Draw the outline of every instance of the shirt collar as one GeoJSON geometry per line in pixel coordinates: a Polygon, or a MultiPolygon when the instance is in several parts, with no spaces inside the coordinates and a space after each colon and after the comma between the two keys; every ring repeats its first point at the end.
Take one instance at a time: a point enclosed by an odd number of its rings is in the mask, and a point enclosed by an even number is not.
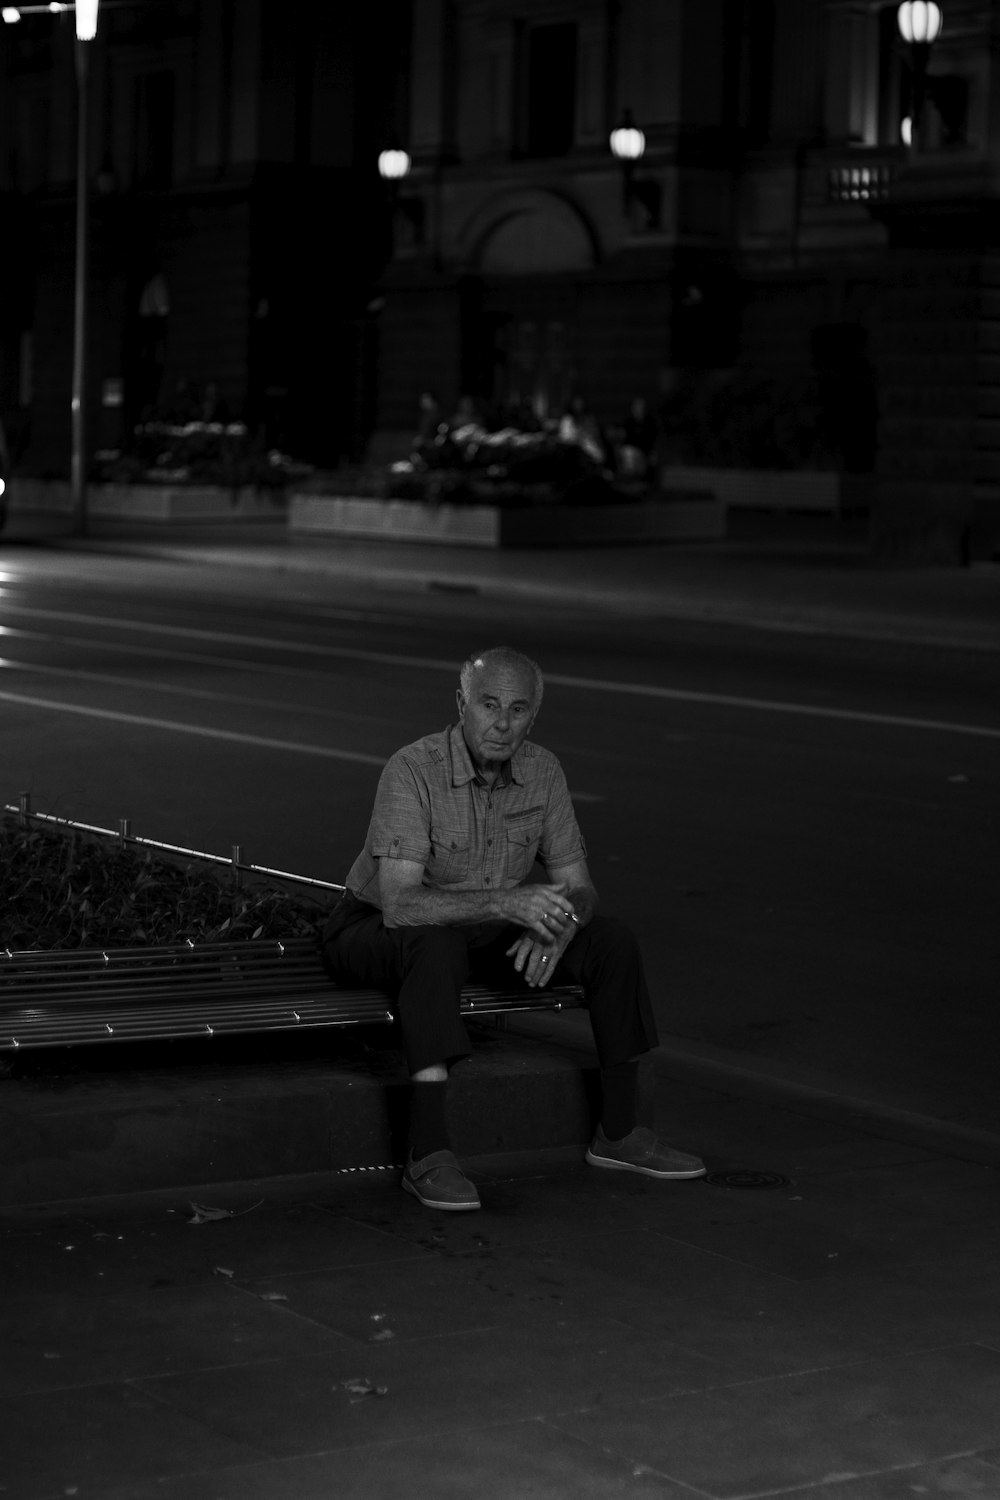
{"type": "MultiPolygon", "coordinates": [[[[471,781],[480,781],[479,773],[473,764],[460,722],[451,728],[449,739],[453,786],[464,785],[471,781]]],[[[523,785],[522,746],[509,761],[502,763],[498,784],[506,786],[512,781],[519,785],[523,785]]]]}

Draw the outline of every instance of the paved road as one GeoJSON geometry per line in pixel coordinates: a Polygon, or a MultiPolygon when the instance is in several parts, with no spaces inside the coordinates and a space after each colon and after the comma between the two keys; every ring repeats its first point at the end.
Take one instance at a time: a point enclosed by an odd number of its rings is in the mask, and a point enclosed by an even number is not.
{"type": "Polygon", "coordinates": [[[126,814],[138,833],[223,852],[239,841],[255,861],[337,881],[364,835],[377,770],[393,748],[452,719],[456,668],[468,650],[505,638],[540,658],[549,688],[535,737],[562,756],[590,846],[593,872],[608,908],[627,914],[643,938],[662,1026],[668,1043],[905,1109],[1000,1130],[992,1076],[997,1024],[996,845],[1000,703],[991,688],[994,658],[978,653],[749,631],[705,622],[625,618],[457,595],[411,597],[318,577],[209,572],[180,562],[12,551],[1,571],[0,760],[5,803],[29,790],[37,807],[110,827],[126,814]]]}

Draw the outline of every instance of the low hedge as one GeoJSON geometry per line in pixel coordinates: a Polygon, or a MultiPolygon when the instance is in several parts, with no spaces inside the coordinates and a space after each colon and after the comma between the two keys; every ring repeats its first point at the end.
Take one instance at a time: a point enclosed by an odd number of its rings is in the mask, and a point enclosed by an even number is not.
{"type": "Polygon", "coordinates": [[[47,950],[91,947],[161,945],[178,942],[306,936],[318,933],[326,914],[327,903],[310,896],[256,883],[236,889],[228,875],[193,861],[186,863],[127,847],[96,835],[23,824],[8,814],[0,822],[0,868],[4,873],[3,902],[0,912],[0,946],[15,950],[47,950]]]}

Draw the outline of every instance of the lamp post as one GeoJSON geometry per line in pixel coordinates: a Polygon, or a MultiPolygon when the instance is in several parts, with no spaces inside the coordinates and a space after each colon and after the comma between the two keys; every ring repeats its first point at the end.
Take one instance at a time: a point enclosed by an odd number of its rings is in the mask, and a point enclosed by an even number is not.
{"type": "Polygon", "coordinates": [[[71,9],[75,11],[75,65],[77,88],[77,132],[76,197],[73,346],[71,396],[71,454],[70,475],[71,503],[74,529],[82,537],[86,532],[85,389],[88,222],[88,118],[89,45],[96,36],[100,0],[51,0],[51,3],[2,7],[2,19],[7,24],[17,24],[25,14],[47,13],[56,15],[71,9]]]}
{"type": "Polygon", "coordinates": [[[631,109],[625,109],[621,123],[610,134],[609,143],[612,154],[622,167],[624,192],[623,199],[624,213],[628,214],[632,199],[635,167],[645,153],[645,134],[635,124],[631,109]]]}
{"type": "Polygon", "coordinates": [[[897,10],[897,24],[901,37],[909,46],[912,63],[913,92],[908,130],[904,127],[902,132],[905,144],[912,150],[918,150],[921,142],[921,129],[924,103],[927,93],[927,75],[931,47],[940,34],[943,24],[942,8],[931,0],[904,0],[897,10]]]}
{"type": "Polygon", "coordinates": [[[75,533],[82,537],[87,533],[87,519],[85,388],[86,362],[89,188],[88,184],[89,48],[96,34],[99,0],[77,0],[75,11],[76,32],[75,49],[77,88],[77,163],[73,343],[71,408],[71,499],[75,533]]]}
{"type": "Polygon", "coordinates": [[[378,168],[380,176],[393,188],[410,173],[411,162],[409,154],[400,147],[393,146],[386,149],[381,152],[378,159],[378,168]]]}
{"type": "Polygon", "coordinates": [[[645,133],[635,124],[631,109],[625,108],[621,123],[610,133],[609,144],[612,154],[621,165],[623,176],[623,213],[628,217],[634,202],[640,203],[645,211],[647,228],[655,229],[659,226],[660,206],[660,195],[659,184],[653,180],[637,181],[635,174],[637,166],[645,154],[645,133]]]}
{"type": "Polygon", "coordinates": [[[409,244],[418,246],[424,242],[424,201],[418,197],[403,198],[400,194],[400,185],[409,174],[412,165],[409,153],[395,142],[380,153],[378,159],[378,169],[380,177],[387,184],[393,223],[393,240],[395,249],[396,231],[399,224],[405,221],[409,244]]]}

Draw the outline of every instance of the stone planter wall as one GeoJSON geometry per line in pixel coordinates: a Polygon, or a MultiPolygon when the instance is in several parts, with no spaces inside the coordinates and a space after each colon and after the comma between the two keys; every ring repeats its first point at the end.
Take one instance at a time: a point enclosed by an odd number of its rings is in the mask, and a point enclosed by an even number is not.
{"type": "Polygon", "coordinates": [[[725,535],[725,504],[707,493],[685,492],[658,499],[601,506],[572,507],[558,504],[505,509],[497,506],[440,504],[434,506],[412,501],[346,497],[292,492],[289,502],[289,526],[293,533],[491,548],[568,547],[717,539],[725,535]]]}
{"type": "Polygon", "coordinates": [[[862,474],[845,475],[824,471],[761,471],[693,466],[669,466],[663,470],[663,484],[673,486],[698,488],[710,492],[732,509],[751,509],[787,512],[815,512],[839,516],[865,512],[870,508],[874,476],[862,474]]]}
{"type": "MultiPolygon", "coordinates": [[[[284,492],[264,491],[249,486],[236,489],[210,486],[131,485],[87,484],[87,514],[93,518],[133,520],[158,523],[266,519],[284,520],[287,512],[284,492]]],[[[67,481],[48,481],[15,477],[9,482],[8,495],[11,513],[70,514],[72,510],[71,488],[67,481]]]]}

